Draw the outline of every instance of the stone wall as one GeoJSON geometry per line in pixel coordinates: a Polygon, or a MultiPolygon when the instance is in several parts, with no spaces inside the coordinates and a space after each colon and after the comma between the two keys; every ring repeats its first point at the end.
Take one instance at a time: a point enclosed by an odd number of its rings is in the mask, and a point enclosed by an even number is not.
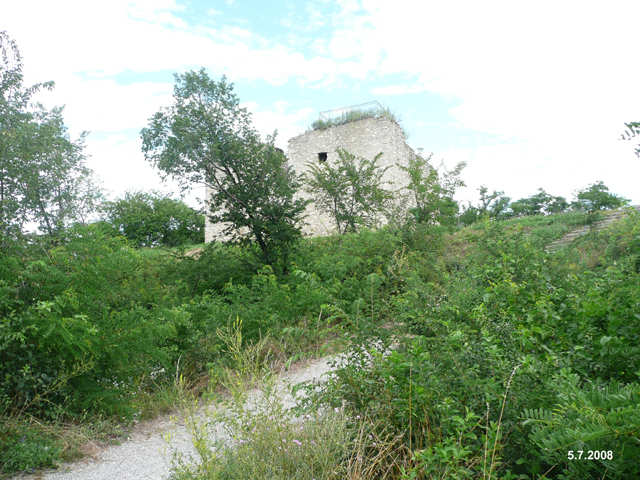
{"type": "MultiPolygon", "coordinates": [[[[406,165],[415,152],[407,145],[403,131],[397,123],[386,118],[367,118],[321,130],[310,131],[289,140],[287,155],[288,160],[298,174],[307,172],[309,162],[319,162],[319,154],[326,153],[326,161],[333,162],[338,158],[336,151],[341,148],[355,155],[371,159],[382,151],[378,164],[383,167],[389,167],[383,179],[386,183],[385,188],[396,191],[405,186],[408,181],[406,173],[399,168],[398,164],[406,165]]],[[[307,209],[306,225],[303,229],[304,233],[310,235],[326,235],[335,232],[334,222],[326,215],[321,213],[311,204],[307,209]]],[[[209,242],[215,239],[225,239],[221,234],[223,226],[210,223],[207,217],[205,224],[205,241],[209,242]]],[[[207,189],[205,198],[209,198],[209,190],[207,189]]],[[[309,196],[305,192],[302,196],[309,196]]]]}
{"type": "MultiPolygon", "coordinates": [[[[377,164],[383,167],[389,167],[383,178],[386,183],[385,188],[396,191],[405,186],[408,181],[407,174],[399,168],[398,164],[406,165],[415,152],[407,145],[403,131],[397,123],[386,118],[367,118],[322,130],[316,130],[305,133],[289,140],[287,156],[295,171],[302,174],[308,170],[307,164],[321,161],[318,154],[327,153],[326,161],[333,162],[338,158],[336,150],[341,148],[355,155],[371,159],[381,152],[383,153],[377,164]]],[[[326,235],[335,231],[335,224],[328,216],[319,212],[312,203],[307,210],[307,225],[303,230],[307,235],[326,235]]]]}

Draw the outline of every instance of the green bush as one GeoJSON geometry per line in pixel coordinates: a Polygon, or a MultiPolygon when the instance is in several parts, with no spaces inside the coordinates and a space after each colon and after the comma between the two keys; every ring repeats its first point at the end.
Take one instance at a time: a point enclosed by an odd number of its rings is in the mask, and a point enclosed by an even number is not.
{"type": "Polygon", "coordinates": [[[135,192],[125,194],[123,198],[110,202],[105,202],[102,207],[106,221],[119,234],[123,235],[135,245],[139,247],[148,247],[161,246],[172,247],[192,243],[202,243],[204,239],[204,215],[196,211],[181,201],[156,193],[135,192]]]}
{"type": "Polygon", "coordinates": [[[122,396],[135,379],[152,369],[164,367],[175,358],[166,346],[167,338],[173,334],[172,319],[165,312],[175,298],[174,292],[162,284],[149,260],[128,246],[123,239],[112,237],[93,227],[79,227],[68,233],[66,243],[50,250],[44,258],[25,257],[19,260],[26,266],[5,288],[17,299],[5,311],[0,328],[0,356],[7,367],[0,381],[0,396],[11,399],[13,411],[28,409],[50,417],[68,408],[77,413],[87,409],[107,411],[122,404],[122,396]]]}
{"type": "Polygon", "coordinates": [[[353,414],[385,419],[385,425],[402,438],[405,446],[404,467],[395,472],[399,478],[486,478],[489,471],[498,478],[526,478],[549,475],[554,478],[599,478],[609,470],[614,478],[632,478],[636,473],[634,447],[619,448],[614,462],[592,462],[587,466],[568,462],[565,442],[577,450],[616,450],[615,444],[627,445],[637,433],[637,379],[640,372],[640,352],[635,340],[640,336],[640,278],[638,272],[638,215],[632,215],[609,230],[584,237],[573,250],[549,255],[542,249],[547,239],[585,216],[581,214],[568,214],[542,221],[534,217],[520,221],[489,222],[464,233],[463,248],[454,234],[443,238],[444,260],[438,261],[427,248],[419,249],[420,233],[410,232],[410,249],[394,279],[399,288],[390,300],[387,316],[404,323],[418,337],[398,345],[385,355],[367,348],[357,349],[318,394],[310,391],[312,403],[333,406],[345,404],[353,414]],[[564,368],[576,373],[570,382],[557,375],[564,368]],[[557,440],[554,451],[547,443],[557,440]],[[607,427],[597,424],[607,418],[607,427]],[[622,414],[629,419],[627,429],[622,414]]]}
{"type": "Polygon", "coordinates": [[[633,383],[623,385],[616,382],[582,385],[579,376],[564,369],[554,376],[557,400],[551,409],[524,410],[524,422],[530,429],[529,438],[547,465],[556,467],[554,475],[561,479],[588,478],[601,478],[605,471],[607,478],[616,479],[640,478],[640,466],[636,460],[640,455],[640,446],[637,440],[640,429],[640,385],[633,383]]]}
{"type": "Polygon", "coordinates": [[[226,284],[230,282],[236,284],[249,284],[251,279],[263,264],[259,259],[257,253],[253,249],[216,242],[210,242],[202,247],[196,255],[183,257],[179,261],[168,263],[164,275],[169,279],[173,278],[183,283],[186,288],[185,295],[198,295],[208,292],[221,292],[226,284]]]}

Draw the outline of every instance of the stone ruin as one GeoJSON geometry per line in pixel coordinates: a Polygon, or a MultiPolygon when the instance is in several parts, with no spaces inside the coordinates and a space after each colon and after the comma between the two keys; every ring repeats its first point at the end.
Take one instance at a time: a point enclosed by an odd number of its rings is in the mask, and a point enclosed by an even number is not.
{"type": "MultiPolygon", "coordinates": [[[[333,162],[338,158],[337,149],[343,149],[355,155],[371,159],[382,151],[378,164],[382,167],[389,167],[384,176],[385,188],[395,191],[399,190],[408,183],[408,175],[398,165],[407,165],[410,158],[416,155],[406,142],[406,137],[400,125],[375,102],[379,109],[364,111],[369,115],[350,115],[356,119],[350,119],[349,112],[362,112],[361,107],[372,104],[367,104],[321,113],[321,120],[327,119],[325,128],[312,129],[289,140],[286,156],[296,173],[301,174],[308,170],[308,164],[312,162],[333,162]],[[340,112],[344,121],[331,122],[330,114],[340,112]]],[[[303,232],[310,236],[327,235],[335,232],[335,225],[329,216],[321,212],[311,203],[307,208],[303,232]]],[[[207,217],[205,228],[205,241],[209,242],[215,239],[221,239],[222,226],[211,223],[207,217]]],[[[305,191],[300,195],[309,196],[305,191]]]]}

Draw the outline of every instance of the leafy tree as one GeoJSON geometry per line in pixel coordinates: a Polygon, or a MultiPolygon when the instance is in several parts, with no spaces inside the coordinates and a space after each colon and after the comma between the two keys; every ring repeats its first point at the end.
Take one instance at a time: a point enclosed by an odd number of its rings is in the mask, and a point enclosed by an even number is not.
{"type": "Polygon", "coordinates": [[[142,129],[142,149],[147,160],[168,176],[178,180],[184,189],[195,183],[206,184],[213,192],[208,200],[210,211],[209,217],[214,222],[226,222],[224,233],[234,240],[253,240],[259,245],[265,262],[273,263],[279,254],[285,256],[291,245],[301,235],[299,226],[306,202],[293,197],[300,184],[282,152],[274,146],[275,134],[263,141],[252,124],[250,113],[239,105],[239,100],[233,91],[233,85],[224,77],[219,81],[211,80],[204,70],[177,75],[172,104],[153,115],[147,128],[142,129]]]}
{"type": "MultiPolygon", "coordinates": [[[[640,136],[640,122],[629,122],[625,123],[626,131],[622,135],[622,139],[627,140],[640,136]]],[[[640,144],[635,145],[635,152],[638,157],[640,157],[640,144]]]]}
{"type": "Polygon", "coordinates": [[[617,208],[627,204],[629,200],[615,194],[609,192],[609,188],[601,181],[598,181],[577,193],[576,199],[572,204],[573,207],[580,210],[584,210],[588,213],[593,213],[604,210],[617,208]]]}
{"type": "Polygon", "coordinates": [[[19,233],[28,218],[28,210],[22,198],[24,182],[21,175],[23,167],[23,150],[28,144],[24,129],[32,117],[26,110],[30,103],[31,98],[39,89],[52,89],[52,82],[37,84],[27,88],[23,87],[22,59],[16,43],[10,39],[6,32],[2,31],[0,35],[0,52],[2,56],[0,68],[0,227],[2,231],[2,241],[4,246],[9,238],[19,233]]]}
{"type": "Polygon", "coordinates": [[[72,223],[79,221],[85,224],[90,213],[95,210],[102,196],[92,179],[92,171],[85,165],[84,144],[85,133],[76,141],[70,140],[61,115],[62,110],[57,108],[49,112],[38,113],[36,122],[29,123],[26,130],[29,140],[29,148],[24,151],[22,175],[23,184],[22,197],[31,215],[31,220],[37,223],[41,231],[51,235],[57,234],[72,223]]]}
{"type": "Polygon", "coordinates": [[[191,243],[202,243],[204,239],[204,216],[181,201],[156,193],[134,192],[136,193],[126,193],[124,197],[112,202],[105,202],[103,209],[107,221],[119,232],[138,246],[152,247],[160,245],[170,247],[191,243]]]}
{"type": "Polygon", "coordinates": [[[525,216],[546,214],[559,213],[566,211],[569,205],[565,198],[560,196],[553,196],[549,194],[543,189],[539,188],[537,193],[529,197],[520,199],[510,204],[511,214],[515,216],[525,216]]]}
{"type": "Polygon", "coordinates": [[[470,225],[478,221],[481,217],[479,214],[478,208],[474,206],[469,203],[466,208],[464,207],[458,218],[459,222],[463,225],[470,225]]]}
{"type": "Polygon", "coordinates": [[[480,198],[479,212],[481,216],[487,215],[493,218],[498,218],[502,216],[508,207],[509,201],[510,201],[509,197],[505,196],[503,191],[493,191],[490,195],[486,186],[482,186],[479,188],[480,198]]]}
{"type": "Polygon", "coordinates": [[[339,233],[355,232],[361,227],[371,227],[376,225],[381,214],[385,211],[387,204],[391,197],[391,193],[383,188],[383,176],[388,167],[384,168],[377,164],[382,154],[380,153],[370,160],[350,153],[343,149],[337,149],[338,158],[335,164],[326,161],[320,164],[312,163],[307,163],[308,171],[305,177],[306,191],[314,196],[314,201],[320,210],[331,216],[339,233]]]}
{"type": "Polygon", "coordinates": [[[480,202],[478,206],[474,206],[470,205],[463,211],[459,217],[459,221],[464,225],[469,225],[484,217],[493,218],[503,218],[508,216],[508,210],[510,198],[504,195],[504,192],[494,190],[490,195],[487,186],[482,186],[479,188],[480,202]]]}
{"type": "Polygon", "coordinates": [[[3,244],[21,233],[26,222],[35,222],[42,231],[51,235],[56,234],[73,221],[85,221],[88,214],[95,206],[99,193],[91,181],[91,171],[85,166],[84,147],[84,134],[76,141],[70,140],[62,118],[62,109],[58,108],[48,111],[40,105],[31,103],[32,96],[42,89],[52,89],[53,82],[37,84],[30,87],[23,87],[22,60],[17,46],[5,32],[0,32],[0,52],[2,57],[0,67],[0,230],[3,244]]]}
{"type": "Polygon", "coordinates": [[[406,171],[409,177],[409,182],[406,187],[411,193],[414,206],[410,211],[411,219],[416,223],[428,224],[453,225],[458,211],[458,203],[452,198],[459,187],[464,186],[464,182],[460,178],[460,174],[466,164],[461,162],[451,171],[443,170],[439,172],[430,163],[432,154],[425,158],[417,156],[410,159],[407,166],[400,166],[402,170],[406,171]]]}

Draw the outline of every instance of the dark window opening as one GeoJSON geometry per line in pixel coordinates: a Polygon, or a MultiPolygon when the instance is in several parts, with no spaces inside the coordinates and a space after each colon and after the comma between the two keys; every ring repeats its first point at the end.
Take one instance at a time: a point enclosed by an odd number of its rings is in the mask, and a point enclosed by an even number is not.
{"type": "Polygon", "coordinates": [[[318,155],[318,161],[321,162],[325,162],[327,159],[327,152],[319,152],[318,155]]]}

